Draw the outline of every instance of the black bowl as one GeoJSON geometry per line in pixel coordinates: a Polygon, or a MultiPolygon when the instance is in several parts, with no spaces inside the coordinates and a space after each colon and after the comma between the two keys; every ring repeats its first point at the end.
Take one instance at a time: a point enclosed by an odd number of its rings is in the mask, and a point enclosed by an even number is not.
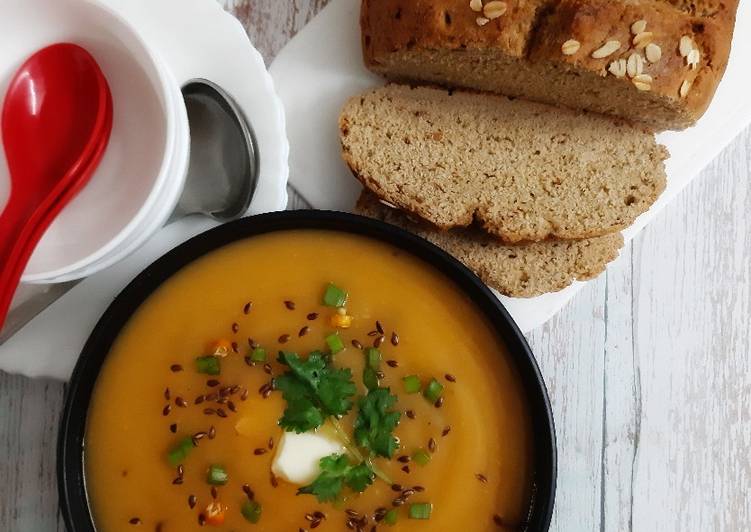
{"type": "Polygon", "coordinates": [[[517,367],[528,396],[528,403],[532,417],[535,442],[535,461],[534,496],[525,531],[548,531],[554,505],[557,461],[553,418],[546,387],[530,348],[509,314],[487,287],[469,270],[455,259],[431,243],[396,227],[370,219],[338,212],[308,211],[289,211],[256,216],[223,225],[191,239],[156,261],[127,286],[105,312],[89,338],[76,365],[68,390],[58,440],[58,484],[61,509],[68,531],[95,531],[85,487],[83,455],[87,413],[93,389],[106,355],[123,328],[142,303],[164,282],[182,268],[200,257],[235,241],[270,232],[297,229],[322,229],[358,234],[389,243],[422,259],[451,279],[471,298],[503,339],[517,367]]]}

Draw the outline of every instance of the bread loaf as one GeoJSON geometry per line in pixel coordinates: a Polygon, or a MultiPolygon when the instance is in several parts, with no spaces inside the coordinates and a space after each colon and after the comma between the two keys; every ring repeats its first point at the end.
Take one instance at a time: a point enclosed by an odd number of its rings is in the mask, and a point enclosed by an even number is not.
{"type": "Polygon", "coordinates": [[[339,120],[344,158],[356,177],[379,197],[444,229],[469,226],[477,221],[491,233],[509,243],[549,239],[581,239],[604,235],[627,227],[654,202],[665,186],[664,160],[668,154],[649,131],[598,115],[571,111],[505,97],[423,87],[389,85],[355,97],[346,104],[339,120]]]}
{"type": "Polygon", "coordinates": [[[355,210],[360,214],[402,227],[430,241],[454,256],[472,270],[487,284],[505,295],[515,297],[530,297],[563,289],[575,280],[585,280],[593,278],[600,274],[608,263],[616,258],[623,243],[622,236],[618,233],[597,238],[577,241],[550,241],[514,246],[504,245],[481,231],[474,229],[459,230],[444,232],[430,227],[413,220],[399,211],[381,204],[371,193],[363,192],[355,210]]]}
{"type": "Polygon", "coordinates": [[[372,70],[393,80],[425,81],[452,87],[464,87],[610,114],[648,124],[657,129],[681,129],[692,125],[707,109],[727,65],[738,0],[362,0],[361,22],[365,64],[372,70]]]}

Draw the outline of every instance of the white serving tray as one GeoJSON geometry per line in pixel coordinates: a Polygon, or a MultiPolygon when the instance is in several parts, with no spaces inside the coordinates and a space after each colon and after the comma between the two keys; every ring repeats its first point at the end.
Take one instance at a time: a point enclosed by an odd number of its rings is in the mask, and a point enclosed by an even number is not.
{"type": "MultiPolygon", "coordinates": [[[[341,161],[337,122],[339,111],[347,98],[384,82],[365,69],[362,61],[359,26],[359,0],[332,0],[328,6],[303,29],[278,55],[270,69],[286,109],[288,137],[291,145],[290,161],[291,183],[307,201],[318,209],[352,210],[361,187],[341,161]]],[[[670,132],[659,135],[657,140],[668,147],[672,158],[667,162],[668,188],[650,210],[639,218],[635,224],[623,233],[628,242],[642,229],[707,165],[751,122],[751,71],[747,68],[751,54],[751,10],[739,9],[730,63],[711,107],[695,128],[677,133],[670,132]]],[[[586,283],[576,282],[565,290],[530,299],[500,298],[525,333],[539,326],[556,314],[586,283]]]]}

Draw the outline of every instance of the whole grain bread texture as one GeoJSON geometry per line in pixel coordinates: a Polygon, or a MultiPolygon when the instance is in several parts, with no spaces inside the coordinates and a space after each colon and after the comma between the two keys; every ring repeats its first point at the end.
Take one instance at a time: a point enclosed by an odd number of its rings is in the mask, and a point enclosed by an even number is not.
{"type": "Polygon", "coordinates": [[[599,115],[584,113],[493,95],[391,84],[354,97],[346,104],[340,116],[340,132],[344,160],[363,185],[381,198],[444,229],[469,226],[476,222],[507,243],[561,239],[584,239],[615,232],[628,226],[655,201],[666,185],[664,164],[668,152],[656,142],[650,131],[599,115]]]}
{"type": "Polygon", "coordinates": [[[659,129],[683,129],[695,123],[705,112],[726,69],[739,0],[363,0],[361,8],[362,45],[366,67],[395,81],[420,81],[452,87],[463,87],[620,116],[659,129]]]}
{"type": "Polygon", "coordinates": [[[422,237],[448,252],[462,262],[487,284],[501,293],[511,297],[527,298],[561,290],[576,280],[582,281],[594,278],[604,270],[607,264],[616,258],[624,242],[621,234],[617,233],[597,238],[573,241],[550,241],[518,245],[505,245],[480,230],[470,228],[450,231],[440,231],[383,204],[371,193],[364,191],[358,201],[355,211],[360,214],[398,226],[422,237]]]}

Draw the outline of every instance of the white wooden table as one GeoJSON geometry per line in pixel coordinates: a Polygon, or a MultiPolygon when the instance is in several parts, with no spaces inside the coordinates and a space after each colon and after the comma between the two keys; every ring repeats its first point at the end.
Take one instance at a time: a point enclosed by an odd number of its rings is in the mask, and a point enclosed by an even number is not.
{"type": "MultiPolygon", "coordinates": [[[[751,141],[751,131],[746,131],[645,231],[623,253],[619,261],[581,293],[551,322],[527,336],[546,377],[554,406],[559,442],[559,488],[552,531],[741,531],[751,529],[751,141]]],[[[40,532],[63,530],[57,504],[55,472],[56,431],[65,385],[0,374],[0,532],[40,532]]],[[[267,61],[327,2],[323,0],[224,0],[242,21],[267,61]]],[[[293,193],[291,207],[305,206],[293,193]]]]}

